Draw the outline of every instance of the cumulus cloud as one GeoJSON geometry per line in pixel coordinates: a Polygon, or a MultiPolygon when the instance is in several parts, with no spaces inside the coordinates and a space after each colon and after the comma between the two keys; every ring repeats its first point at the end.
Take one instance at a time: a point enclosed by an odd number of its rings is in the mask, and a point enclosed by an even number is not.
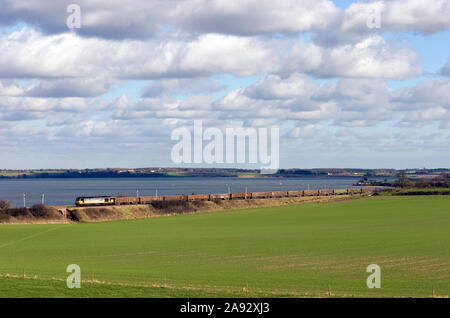
{"type": "Polygon", "coordinates": [[[437,79],[409,87],[398,90],[392,93],[392,101],[396,103],[395,108],[402,110],[410,110],[414,109],[438,107],[441,106],[446,107],[450,107],[450,81],[437,79]]]}
{"type": "MultiPolygon", "coordinates": [[[[412,50],[392,47],[382,37],[371,37],[355,45],[344,45],[333,48],[324,48],[311,43],[298,43],[291,46],[289,40],[284,40],[266,42],[262,38],[209,34],[183,40],[177,39],[170,39],[164,42],[116,41],[90,38],[86,39],[71,33],[47,36],[26,27],[0,39],[0,73],[2,78],[55,78],[96,77],[101,74],[119,79],[137,79],[202,77],[217,74],[232,74],[238,76],[250,76],[266,72],[288,75],[293,72],[303,72],[322,77],[378,77],[398,79],[420,74],[421,70],[415,63],[417,56],[412,50]]],[[[84,95],[94,95],[94,91],[102,91],[101,87],[94,88],[89,84],[91,90],[84,95]]],[[[86,89],[86,83],[77,82],[78,92],[86,89]]],[[[54,82],[53,85],[56,92],[61,90],[54,82]]],[[[42,90],[53,90],[48,87],[41,87],[42,90]]],[[[70,95],[67,91],[60,94],[70,95]]]]}
{"type": "Polygon", "coordinates": [[[368,19],[375,16],[379,11],[380,15],[380,31],[384,32],[401,31],[405,31],[420,32],[426,34],[442,31],[450,28],[450,1],[446,0],[423,1],[419,0],[392,0],[388,1],[372,0],[367,1],[359,1],[350,5],[345,11],[341,28],[341,32],[367,33],[366,32],[374,31],[367,26],[368,19]]]}
{"type": "Polygon", "coordinates": [[[0,73],[3,78],[56,78],[86,76],[94,74],[104,65],[103,63],[102,53],[106,53],[110,48],[105,47],[105,42],[100,42],[94,39],[90,39],[82,40],[74,34],[67,33],[59,35],[49,36],[45,36],[35,30],[28,27],[24,27],[19,31],[13,32],[5,36],[0,39],[0,73]]]}
{"type": "MultiPolygon", "coordinates": [[[[194,119],[202,119],[205,125],[223,128],[227,126],[262,127],[277,125],[283,128],[282,141],[286,158],[300,157],[310,150],[312,162],[317,163],[316,153],[341,157],[363,153],[371,160],[378,153],[424,149],[439,153],[439,148],[449,144],[450,112],[450,83],[445,77],[425,81],[393,90],[391,83],[422,76],[421,56],[402,42],[394,43],[386,32],[414,32],[415,38],[449,29],[449,1],[437,0],[430,4],[415,0],[357,1],[344,10],[338,9],[331,1],[284,0],[280,1],[262,0],[231,1],[219,0],[131,1],[124,5],[122,1],[112,0],[107,6],[97,1],[80,0],[83,27],[69,32],[66,25],[66,6],[73,1],[50,0],[45,2],[0,0],[0,25],[6,26],[0,34],[0,151],[14,152],[18,144],[37,150],[39,144],[54,150],[69,149],[80,154],[102,150],[104,165],[111,165],[109,159],[118,156],[117,145],[144,158],[153,158],[164,148],[170,155],[170,131],[176,127],[191,126],[194,119]],[[380,9],[381,29],[371,29],[366,26],[368,13],[375,8],[380,9]]],[[[440,74],[450,76],[450,57],[440,74]]],[[[135,162],[123,153],[124,163],[135,162]]]]}
{"type": "Polygon", "coordinates": [[[247,1],[231,0],[206,1],[202,0],[190,2],[190,10],[182,10],[185,14],[180,16],[180,20],[183,25],[198,31],[242,35],[258,35],[272,33],[294,33],[317,30],[326,29],[330,28],[337,20],[340,14],[340,10],[330,1],[326,0],[311,1],[301,0],[284,0],[275,2],[270,0],[251,0],[247,1]]]}
{"type": "Polygon", "coordinates": [[[99,112],[104,111],[107,104],[102,98],[51,98],[53,99],[42,98],[22,97],[8,96],[0,99],[0,120],[16,121],[20,121],[36,119],[52,118],[52,116],[58,116],[65,113],[68,114],[88,112],[90,117],[99,112]]]}
{"type": "Polygon", "coordinates": [[[400,79],[420,75],[422,71],[421,67],[416,64],[418,57],[414,51],[404,48],[398,48],[391,46],[381,36],[371,36],[355,44],[344,44],[329,48],[317,46],[315,43],[301,43],[294,45],[287,59],[287,63],[282,71],[293,68],[297,70],[321,77],[334,77],[338,76],[349,77],[364,77],[400,79]]]}
{"type": "Polygon", "coordinates": [[[224,97],[214,103],[214,108],[226,114],[227,118],[236,118],[240,119],[248,117],[259,118],[268,118],[272,117],[282,120],[296,120],[313,123],[322,122],[332,120],[332,125],[348,127],[369,127],[385,122],[406,126],[421,126],[438,122],[441,128],[447,127],[449,104],[450,81],[438,80],[396,90],[389,89],[385,81],[378,79],[342,79],[338,81],[319,85],[310,78],[298,74],[294,74],[287,78],[283,78],[273,75],[269,75],[249,87],[233,90],[224,97]]]}
{"type": "Polygon", "coordinates": [[[108,92],[114,81],[112,78],[106,77],[90,77],[88,78],[70,78],[47,80],[43,80],[36,86],[28,88],[24,95],[34,97],[54,97],[58,98],[65,97],[92,97],[99,96],[108,92]]]}
{"type": "Polygon", "coordinates": [[[190,95],[193,94],[203,94],[216,92],[224,89],[226,86],[222,84],[215,82],[208,78],[204,78],[186,79],[180,78],[182,79],[164,79],[152,81],[151,83],[142,89],[142,97],[149,97],[172,96],[176,94],[190,95]]]}
{"type": "MultiPolygon", "coordinates": [[[[81,7],[82,27],[75,31],[81,35],[108,38],[123,38],[148,39],[165,33],[166,29],[172,27],[202,33],[216,33],[240,35],[248,35],[278,33],[294,33],[329,28],[335,21],[341,12],[331,1],[325,0],[312,1],[302,0],[283,0],[275,2],[270,0],[250,0],[246,1],[232,0],[213,0],[146,1],[132,0],[127,2],[125,7],[122,1],[117,0],[109,1],[108,6],[96,1],[80,0],[76,2],[81,7]]],[[[67,31],[66,20],[69,15],[65,10],[72,1],[66,0],[52,0],[43,2],[33,1],[25,1],[1,0],[0,4],[2,8],[0,15],[0,22],[12,24],[18,21],[22,21],[41,28],[44,32],[53,34],[67,31]]]]}
{"type": "Polygon", "coordinates": [[[0,81],[0,96],[20,96],[24,93],[24,89],[12,81],[7,81],[3,80],[5,81],[0,81]]]}
{"type": "Polygon", "coordinates": [[[321,140],[329,138],[331,138],[332,134],[329,130],[319,125],[315,124],[309,124],[300,127],[296,127],[290,130],[287,135],[291,138],[299,138],[311,140],[321,140]]]}
{"type": "Polygon", "coordinates": [[[392,93],[392,107],[397,110],[403,111],[406,113],[400,125],[410,127],[420,127],[428,124],[438,122],[441,129],[446,129],[450,128],[450,81],[446,80],[433,80],[431,81],[401,89],[392,93]]]}
{"type": "Polygon", "coordinates": [[[3,78],[10,77],[53,78],[97,76],[97,74],[106,72],[119,78],[195,77],[221,73],[229,73],[241,76],[245,76],[273,69],[277,60],[271,53],[270,47],[260,40],[252,38],[209,34],[185,41],[176,40],[164,42],[116,41],[90,38],[86,39],[71,33],[47,36],[25,26],[22,30],[14,32],[0,39],[0,73],[3,78]]]}
{"type": "Polygon", "coordinates": [[[319,93],[320,87],[309,79],[297,74],[295,74],[285,79],[273,75],[267,76],[250,87],[235,89],[222,98],[214,102],[213,108],[221,112],[221,117],[238,119],[253,118],[260,118],[265,119],[276,118],[280,121],[285,120],[304,120],[315,121],[331,119],[336,109],[336,103],[332,100],[320,100],[317,98],[319,93]]]}
{"type": "Polygon", "coordinates": [[[308,78],[297,73],[295,73],[283,80],[279,76],[273,75],[268,75],[260,80],[254,85],[246,89],[245,94],[253,98],[264,99],[285,99],[312,92],[317,89],[317,85],[310,81],[308,78]]]}
{"type": "MultiPolygon", "coordinates": [[[[344,12],[336,7],[331,0],[281,0],[276,2],[269,0],[212,0],[144,1],[130,0],[125,7],[122,1],[116,0],[108,1],[108,7],[97,1],[80,0],[76,2],[81,7],[82,27],[75,32],[83,36],[117,39],[129,38],[138,39],[147,39],[165,35],[170,28],[197,33],[215,33],[243,35],[288,34],[323,30],[330,31],[340,28],[342,32],[361,33],[367,32],[367,19],[374,10],[379,10],[381,14],[382,32],[391,31],[410,31],[426,33],[438,32],[449,28],[450,5],[448,0],[435,0],[429,3],[419,0],[399,0],[385,1],[375,0],[354,2],[344,12]]],[[[65,11],[71,0],[25,1],[1,0],[0,23],[7,24],[22,22],[38,27],[47,34],[63,33],[67,31],[66,21],[69,14],[65,11]]]]}
{"type": "MultiPolygon", "coordinates": [[[[125,7],[122,1],[113,0],[108,2],[108,6],[104,6],[101,2],[80,0],[75,3],[81,7],[81,22],[82,28],[76,30],[82,35],[109,38],[142,38],[154,36],[158,29],[158,22],[160,18],[160,14],[166,12],[166,16],[174,6],[165,1],[130,1],[125,7]]],[[[69,15],[66,11],[68,6],[74,2],[69,0],[49,0],[44,2],[36,1],[27,1],[1,0],[0,22],[4,24],[14,24],[18,22],[23,22],[38,27],[44,32],[48,34],[55,34],[67,32],[68,28],[66,22],[69,15]]]]}

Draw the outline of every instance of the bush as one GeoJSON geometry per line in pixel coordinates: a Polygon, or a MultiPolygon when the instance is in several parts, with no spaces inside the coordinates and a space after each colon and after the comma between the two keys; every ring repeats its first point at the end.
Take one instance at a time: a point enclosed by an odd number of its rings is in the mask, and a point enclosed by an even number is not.
{"type": "Polygon", "coordinates": [[[12,206],[10,202],[4,200],[0,200],[0,209],[10,209],[12,206]]]}
{"type": "Polygon", "coordinates": [[[29,208],[29,213],[30,211],[31,215],[37,218],[44,218],[48,219],[53,218],[57,218],[61,217],[61,215],[57,210],[57,209],[41,204],[36,204],[29,208]]]}
{"type": "Polygon", "coordinates": [[[35,204],[29,208],[30,212],[34,217],[43,218],[47,217],[49,213],[48,212],[46,206],[42,204],[35,204]]]}
{"type": "Polygon", "coordinates": [[[186,212],[190,212],[194,209],[192,209],[187,201],[154,201],[150,204],[156,209],[161,210],[162,213],[177,213],[181,214],[186,212]]]}
{"type": "Polygon", "coordinates": [[[2,210],[0,210],[0,223],[8,221],[10,218],[11,217],[2,210]]]}
{"type": "Polygon", "coordinates": [[[409,179],[405,177],[405,174],[399,174],[398,180],[393,182],[392,186],[396,187],[405,188],[418,188],[422,189],[427,188],[450,188],[450,175],[446,174],[441,175],[430,179],[409,179]]]}
{"type": "Polygon", "coordinates": [[[29,208],[24,207],[14,208],[9,207],[7,208],[0,209],[0,221],[5,221],[13,217],[19,219],[50,219],[61,218],[61,214],[59,213],[57,209],[40,204],[36,204],[29,208]]]}
{"type": "Polygon", "coordinates": [[[20,218],[28,218],[32,217],[32,214],[30,213],[28,208],[22,207],[21,208],[17,208],[5,209],[6,214],[7,214],[13,217],[20,218]]]}

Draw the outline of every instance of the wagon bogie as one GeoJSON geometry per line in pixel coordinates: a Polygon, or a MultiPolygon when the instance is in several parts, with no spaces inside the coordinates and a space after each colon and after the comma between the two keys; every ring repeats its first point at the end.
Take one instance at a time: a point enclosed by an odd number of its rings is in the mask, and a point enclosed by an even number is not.
{"type": "Polygon", "coordinates": [[[288,192],[286,191],[275,191],[273,192],[272,192],[271,196],[274,198],[279,198],[286,197],[288,196],[288,192]]]}
{"type": "Polygon", "coordinates": [[[209,195],[205,194],[198,194],[196,195],[188,195],[188,201],[205,201],[209,200],[209,195]]]}
{"type": "Polygon", "coordinates": [[[186,195],[172,195],[170,196],[165,196],[165,200],[168,201],[188,201],[188,196],[186,195]]]}
{"type": "Polygon", "coordinates": [[[246,199],[248,195],[248,193],[231,193],[230,195],[230,199],[246,199]]]}
{"type": "Polygon", "coordinates": [[[229,194],[211,194],[210,196],[210,200],[216,201],[217,200],[225,200],[229,199],[229,194]]]}
{"type": "Polygon", "coordinates": [[[270,192],[253,192],[252,194],[252,198],[270,198],[272,193],[270,192]]]}
{"type": "Polygon", "coordinates": [[[318,191],[316,190],[304,190],[303,192],[303,196],[316,196],[318,193],[318,191]]]}

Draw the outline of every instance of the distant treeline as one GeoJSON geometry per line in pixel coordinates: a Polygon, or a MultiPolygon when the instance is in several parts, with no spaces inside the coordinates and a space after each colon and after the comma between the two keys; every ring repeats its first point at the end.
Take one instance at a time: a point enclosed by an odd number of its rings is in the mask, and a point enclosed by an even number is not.
{"type": "Polygon", "coordinates": [[[23,174],[20,174],[16,176],[0,176],[0,178],[28,179],[33,178],[120,178],[143,177],[165,177],[168,175],[164,173],[133,173],[129,172],[107,171],[89,171],[85,172],[71,171],[63,172],[49,173],[45,172],[41,173],[23,174]]]}
{"type": "Polygon", "coordinates": [[[345,169],[331,168],[309,169],[299,169],[295,168],[285,169],[281,169],[276,173],[268,175],[261,175],[258,169],[211,168],[140,168],[132,169],[108,168],[106,169],[87,169],[25,170],[0,170],[0,178],[12,179],[49,178],[113,178],[168,177],[363,177],[394,177],[402,172],[405,176],[416,177],[426,177],[430,178],[434,175],[450,173],[449,169],[398,170],[390,169],[345,169]]]}
{"type": "Polygon", "coordinates": [[[391,183],[391,186],[395,187],[404,188],[421,188],[419,189],[428,188],[450,188],[450,174],[443,174],[439,176],[429,179],[421,178],[423,179],[411,179],[407,177],[405,173],[401,172],[403,173],[399,173],[397,180],[391,183]]]}
{"type": "MultiPolygon", "coordinates": [[[[181,171],[178,174],[166,172],[134,172],[111,170],[104,170],[98,171],[90,170],[80,171],[74,170],[51,172],[36,172],[19,174],[12,176],[4,175],[0,175],[0,178],[28,179],[33,178],[116,178],[157,177],[237,177],[242,176],[246,173],[233,170],[202,170],[181,171]]],[[[326,172],[306,170],[288,170],[282,169],[277,173],[269,176],[277,177],[302,176],[329,176],[326,172]]],[[[261,176],[258,171],[251,171],[254,175],[252,176],[261,176]]]]}
{"type": "MultiPolygon", "coordinates": [[[[357,186],[370,186],[375,187],[379,186],[407,189],[421,189],[450,188],[450,173],[444,173],[438,176],[431,178],[412,178],[403,171],[397,174],[397,179],[392,181],[385,180],[383,181],[375,180],[371,180],[366,177],[365,178],[352,185],[357,186]]],[[[409,191],[407,195],[410,195],[409,191]]],[[[429,195],[429,192],[425,193],[429,195]]]]}
{"type": "Polygon", "coordinates": [[[397,193],[393,193],[393,195],[398,196],[407,196],[414,195],[412,196],[423,195],[450,195],[450,190],[448,191],[443,191],[427,189],[423,189],[419,190],[409,190],[401,191],[397,193]]]}
{"type": "Polygon", "coordinates": [[[281,176],[328,176],[328,172],[322,171],[305,170],[297,169],[280,169],[276,175],[281,176]]]}

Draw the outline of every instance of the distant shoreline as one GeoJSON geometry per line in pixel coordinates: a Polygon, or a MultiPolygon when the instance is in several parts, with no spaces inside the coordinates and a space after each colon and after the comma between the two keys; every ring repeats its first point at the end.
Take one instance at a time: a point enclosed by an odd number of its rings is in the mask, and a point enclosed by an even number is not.
{"type": "Polygon", "coordinates": [[[259,170],[254,169],[212,168],[135,168],[131,169],[127,168],[100,168],[98,169],[40,169],[18,170],[0,170],[0,179],[37,179],[60,178],[75,178],[79,179],[100,178],[186,178],[209,177],[217,178],[226,177],[249,178],[289,178],[293,177],[308,178],[367,178],[371,179],[376,178],[391,178],[396,177],[400,172],[405,173],[408,178],[432,178],[444,174],[450,174],[450,169],[443,168],[435,169],[408,169],[404,170],[386,169],[329,168],[303,169],[291,168],[293,169],[279,169],[277,173],[271,174],[261,174],[259,170]]]}
{"type": "MultiPolygon", "coordinates": [[[[113,176],[18,176],[16,177],[0,176],[0,180],[12,180],[53,179],[129,179],[152,178],[177,179],[198,178],[228,178],[251,179],[266,179],[270,178],[289,179],[297,178],[312,179],[325,179],[352,178],[358,180],[362,178],[359,176],[351,176],[339,175],[333,176],[311,175],[292,175],[288,176],[280,175],[272,175],[250,176],[202,176],[196,175],[174,176],[158,176],[148,175],[150,176],[143,175],[121,176],[117,176],[111,175],[113,176]]],[[[392,176],[386,177],[382,176],[380,177],[373,177],[376,178],[381,179],[385,178],[390,179],[396,178],[392,176]]]]}

